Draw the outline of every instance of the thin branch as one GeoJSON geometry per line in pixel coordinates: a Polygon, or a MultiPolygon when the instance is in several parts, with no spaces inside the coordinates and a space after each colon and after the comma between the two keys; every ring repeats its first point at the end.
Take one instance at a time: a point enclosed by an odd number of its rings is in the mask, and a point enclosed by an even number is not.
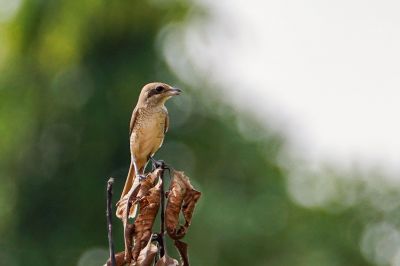
{"type": "Polygon", "coordinates": [[[112,188],[114,182],[114,178],[110,178],[107,183],[107,207],[106,211],[108,230],[108,237],[109,249],[109,253],[111,264],[111,266],[116,266],[116,262],[114,249],[114,245],[112,237],[112,197],[113,193],[112,188]]]}
{"type": "Polygon", "coordinates": [[[160,196],[160,203],[161,207],[160,218],[160,232],[154,236],[153,237],[154,240],[158,242],[159,246],[159,258],[162,258],[166,252],[165,235],[165,199],[164,178],[164,170],[167,169],[169,170],[168,166],[166,166],[165,162],[162,160],[155,160],[154,158],[150,157],[152,161],[153,169],[153,171],[158,168],[162,169],[161,170],[159,174],[159,178],[161,179],[160,196]]]}
{"type": "Polygon", "coordinates": [[[162,170],[161,172],[160,170],[160,177],[162,182],[160,192],[160,197],[161,203],[160,201],[161,206],[160,221],[160,235],[160,257],[161,259],[164,255],[166,251],[165,238],[164,239],[165,231],[165,221],[164,223],[165,217],[165,201],[164,182],[164,174],[165,164],[162,160],[160,166],[162,170]]]}

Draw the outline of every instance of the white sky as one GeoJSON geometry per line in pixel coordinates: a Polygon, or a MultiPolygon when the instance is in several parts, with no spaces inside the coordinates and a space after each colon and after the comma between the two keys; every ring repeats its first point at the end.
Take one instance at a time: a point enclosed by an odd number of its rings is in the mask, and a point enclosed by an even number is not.
{"type": "MultiPolygon", "coordinates": [[[[266,123],[284,127],[292,142],[292,152],[312,164],[324,161],[347,168],[355,161],[365,167],[374,167],[377,161],[393,176],[400,172],[400,1],[376,1],[346,0],[327,1],[315,0],[255,1],[225,0],[221,1],[197,0],[198,4],[208,7],[209,17],[204,19],[192,15],[188,28],[182,29],[174,43],[181,42],[182,50],[196,71],[202,72],[209,81],[221,85],[229,102],[243,109],[251,110],[266,123]]],[[[188,74],[185,65],[168,60],[168,54],[167,59],[182,77],[188,74]]],[[[176,48],[175,60],[181,48],[176,48]]]]}

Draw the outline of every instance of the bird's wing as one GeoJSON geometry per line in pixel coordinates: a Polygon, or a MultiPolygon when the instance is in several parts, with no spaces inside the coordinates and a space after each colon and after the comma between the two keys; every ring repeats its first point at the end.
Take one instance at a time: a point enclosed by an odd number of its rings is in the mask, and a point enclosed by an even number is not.
{"type": "Polygon", "coordinates": [[[166,114],[164,126],[164,134],[168,131],[169,125],[169,118],[168,111],[166,114]]]}
{"type": "Polygon", "coordinates": [[[130,122],[129,136],[131,135],[136,122],[138,116],[137,113],[139,112],[139,108],[135,108],[132,113],[131,119],[130,122]]]}

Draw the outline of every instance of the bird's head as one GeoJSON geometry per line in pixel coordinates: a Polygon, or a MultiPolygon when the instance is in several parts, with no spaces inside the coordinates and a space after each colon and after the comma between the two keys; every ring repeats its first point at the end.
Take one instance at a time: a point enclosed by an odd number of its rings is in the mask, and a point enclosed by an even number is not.
{"type": "Polygon", "coordinates": [[[173,87],[167,84],[158,82],[153,82],[155,83],[150,83],[144,86],[141,91],[139,98],[139,102],[142,104],[150,105],[152,106],[163,105],[167,100],[173,96],[179,95],[181,92],[181,90],[173,87]]]}

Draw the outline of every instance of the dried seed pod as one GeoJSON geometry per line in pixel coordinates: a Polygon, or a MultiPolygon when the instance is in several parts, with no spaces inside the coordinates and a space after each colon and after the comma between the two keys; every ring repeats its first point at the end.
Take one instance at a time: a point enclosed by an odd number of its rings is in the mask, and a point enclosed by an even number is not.
{"type": "Polygon", "coordinates": [[[134,238],[135,242],[132,252],[133,261],[137,261],[139,255],[141,250],[147,245],[152,235],[151,231],[153,226],[154,221],[157,215],[160,204],[160,200],[161,178],[157,184],[157,185],[149,190],[147,195],[139,199],[139,214],[136,219],[134,223],[135,229],[135,234],[134,238]]]}
{"type": "Polygon", "coordinates": [[[190,224],[195,205],[201,195],[201,193],[195,190],[191,184],[188,177],[184,175],[184,173],[180,171],[174,171],[173,178],[170,187],[170,191],[168,195],[168,200],[166,208],[165,216],[166,216],[165,222],[168,234],[171,238],[176,240],[180,239],[184,237],[190,224]],[[179,214],[182,210],[185,220],[185,225],[179,225],[179,214]]]}

